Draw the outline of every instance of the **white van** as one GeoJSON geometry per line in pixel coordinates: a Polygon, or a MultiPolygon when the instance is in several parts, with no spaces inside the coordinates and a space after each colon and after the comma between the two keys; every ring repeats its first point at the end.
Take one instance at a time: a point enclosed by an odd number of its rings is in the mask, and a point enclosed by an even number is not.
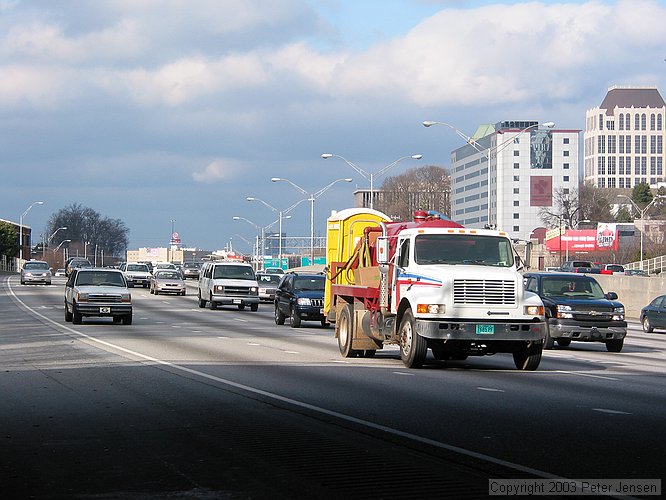
{"type": "Polygon", "coordinates": [[[252,311],[257,311],[260,300],[258,294],[258,285],[254,271],[251,265],[239,262],[223,261],[211,261],[204,264],[200,272],[198,287],[198,302],[200,308],[204,308],[208,304],[211,309],[215,309],[220,305],[236,305],[240,311],[248,305],[252,311]]]}

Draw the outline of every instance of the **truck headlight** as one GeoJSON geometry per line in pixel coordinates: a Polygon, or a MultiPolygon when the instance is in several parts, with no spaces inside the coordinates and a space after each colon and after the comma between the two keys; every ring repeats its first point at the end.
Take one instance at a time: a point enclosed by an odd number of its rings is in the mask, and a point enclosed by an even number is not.
{"type": "Polygon", "coordinates": [[[534,305],[532,306],[525,306],[524,309],[524,314],[530,316],[544,316],[545,312],[543,306],[538,306],[534,305]]]}
{"type": "Polygon", "coordinates": [[[253,295],[257,295],[258,293],[258,288],[256,287],[250,287],[250,294],[253,295]]]}
{"type": "Polygon", "coordinates": [[[303,306],[310,306],[311,304],[311,299],[309,298],[298,298],[297,300],[297,304],[303,306]]]}
{"type": "Polygon", "coordinates": [[[615,321],[623,321],[625,317],[625,311],[624,307],[616,307],[618,308],[614,308],[613,313],[612,320],[615,321]]]}
{"type": "Polygon", "coordinates": [[[123,303],[127,303],[131,302],[131,294],[129,293],[125,293],[121,294],[121,300],[123,303]]]}
{"type": "Polygon", "coordinates": [[[224,293],[224,286],[220,285],[215,285],[213,289],[214,294],[215,293],[219,293],[220,294],[224,293]]]}
{"type": "Polygon", "coordinates": [[[79,292],[78,294],[77,292],[77,302],[87,302],[88,300],[88,293],[83,293],[79,292]]]}
{"type": "Polygon", "coordinates": [[[556,317],[558,318],[567,319],[573,319],[573,309],[571,306],[567,305],[557,305],[557,313],[556,317]]]}
{"type": "Polygon", "coordinates": [[[417,313],[426,314],[446,314],[446,304],[417,304],[417,313]]]}

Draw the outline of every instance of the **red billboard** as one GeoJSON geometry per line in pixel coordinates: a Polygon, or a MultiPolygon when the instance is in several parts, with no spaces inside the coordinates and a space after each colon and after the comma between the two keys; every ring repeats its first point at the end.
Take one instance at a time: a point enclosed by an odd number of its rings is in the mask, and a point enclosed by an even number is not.
{"type": "Polygon", "coordinates": [[[546,249],[551,252],[563,252],[567,253],[618,250],[618,240],[617,225],[612,223],[598,223],[597,229],[589,229],[575,230],[562,228],[560,237],[560,230],[556,228],[548,231],[546,234],[546,249]]]}

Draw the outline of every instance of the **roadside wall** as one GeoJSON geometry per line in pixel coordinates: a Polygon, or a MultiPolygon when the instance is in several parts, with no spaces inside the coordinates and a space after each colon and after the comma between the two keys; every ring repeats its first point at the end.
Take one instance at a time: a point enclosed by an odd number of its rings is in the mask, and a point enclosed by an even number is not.
{"type": "Polygon", "coordinates": [[[666,294],[666,277],[648,276],[650,277],[630,276],[615,274],[613,275],[592,275],[600,284],[606,293],[612,291],[618,293],[618,299],[625,307],[625,313],[628,318],[637,319],[640,315],[640,310],[658,295],[666,294]]]}

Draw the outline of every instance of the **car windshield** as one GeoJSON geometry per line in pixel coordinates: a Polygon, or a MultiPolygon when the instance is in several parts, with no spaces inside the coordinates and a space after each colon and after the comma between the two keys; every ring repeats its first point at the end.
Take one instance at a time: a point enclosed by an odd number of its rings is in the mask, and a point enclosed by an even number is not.
{"type": "Polygon", "coordinates": [[[181,275],[177,272],[171,271],[161,271],[157,273],[156,277],[159,279],[181,279],[181,275]]]}
{"type": "Polygon", "coordinates": [[[215,279],[228,279],[255,280],[256,278],[253,270],[250,266],[244,265],[217,265],[214,270],[213,277],[215,279]]]}
{"type": "Polygon", "coordinates": [[[193,269],[199,269],[199,264],[195,263],[185,263],[184,266],[184,268],[193,269]]]}
{"type": "Polygon", "coordinates": [[[262,275],[257,275],[257,280],[260,285],[265,284],[276,284],[280,282],[281,276],[277,274],[264,274],[262,275]]]}
{"type": "Polygon", "coordinates": [[[543,294],[545,297],[554,296],[566,296],[587,299],[601,299],[605,298],[604,293],[600,285],[594,280],[581,279],[573,277],[550,278],[543,279],[542,284],[543,294]]]}
{"type": "Polygon", "coordinates": [[[452,234],[425,234],[416,236],[415,241],[415,257],[416,263],[421,265],[436,264],[466,264],[505,267],[511,267],[514,261],[512,248],[509,239],[502,237],[480,235],[452,234]]]}
{"type": "Polygon", "coordinates": [[[157,264],[156,269],[176,269],[175,265],[171,264],[157,264]]]}
{"type": "Polygon", "coordinates": [[[325,281],[323,277],[296,277],[294,284],[294,288],[299,290],[308,291],[323,291],[325,286],[325,281]]]}
{"type": "Polygon", "coordinates": [[[26,270],[49,270],[48,263],[44,262],[26,262],[24,266],[25,271],[26,270]]]}
{"type": "Polygon", "coordinates": [[[129,271],[134,271],[149,272],[149,271],[148,267],[144,264],[128,264],[126,270],[129,271]]]}
{"type": "Polygon", "coordinates": [[[125,287],[125,283],[122,274],[119,272],[114,272],[99,270],[101,271],[79,272],[77,276],[76,283],[77,286],[112,286],[125,287]]]}

